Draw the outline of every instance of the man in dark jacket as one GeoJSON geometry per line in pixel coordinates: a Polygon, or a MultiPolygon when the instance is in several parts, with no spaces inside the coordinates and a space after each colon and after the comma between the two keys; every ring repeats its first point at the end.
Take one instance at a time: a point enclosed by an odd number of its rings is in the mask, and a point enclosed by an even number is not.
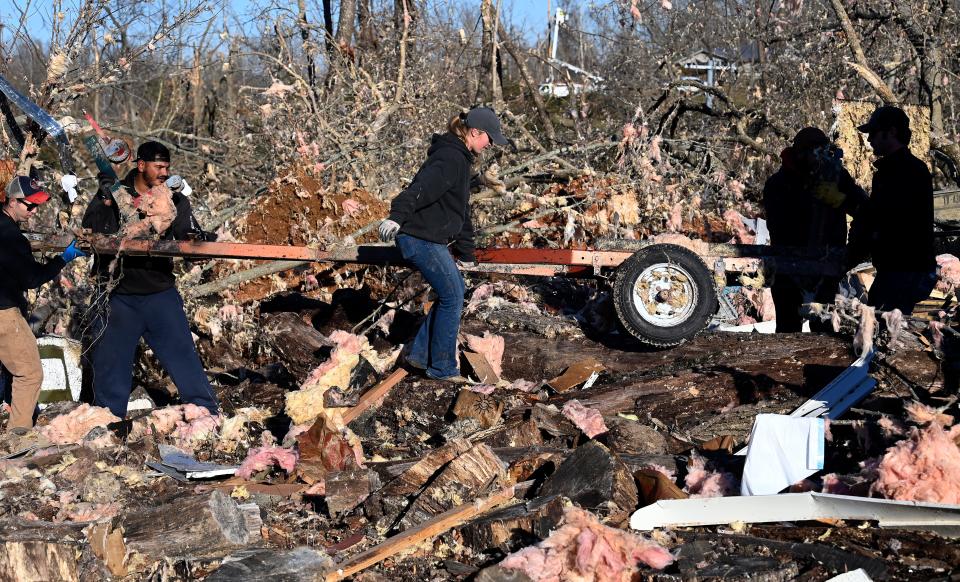
{"type": "MultiPolygon", "coordinates": [[[[100,288],[109,294],[105,308],[98,310],[91,332],[94,343],[92,350],[93,393],[95,405],[107,407],[120,418],[125,417],[132,384],[132,372],[137,347],[142,337],[176,385],[182,401],[205,407],[213,414],[218,414],[218,404],[194,346],[182,299],[176,288],[172,258],[165,257],[120,255],[115,267],[111,267],[114,256],[98,256],[95,265],[100,288]]],[[[129,172],[122,183],[134,200],[164,183],[169,176],[170,151],[159,142],[145,142],[137,150],[137,167],[129,172]]],[[[121,213],[108,188],[102,188],[86,209],[81,225],[97,233],[114,234],[121,229],[121,213]]],[[[177,192],[172,193],[177,215],[172,224],[160,237],[164,240],[182,240],[195,238],[200,234],[188,198],[177,192]]]]}
{"type": "Polygon", "coordinates": [[[33,424],[33,416],[43,378],[40,356],[35,337],[27,321],[28,305],[25,295],[26,290],[38,288],[56,277],[68,262],[84,254],[76,248],[76,241],[72,242],[63,254],[44,263],[37,262],[34,258],[30,243],[22,234],[19,224],[28,220],[35,214],[38,207],[49,199],[49,195],[41,189],[35,180],[25,176],[18,176],[6,187],[0,220],[0,362],[13,379],[9,387],[11,411],[7,429],[16,434],[25,434],[33,424]]]}
{"type": "MultiPolygon", "coordinates": [[[[853,215],[866,199],[866,195],[842,166],[827,136],[819,128],[807,127],[798,132],[791,145],[782,152],[782,167],[765,182],[763,200],[772,244],[814,250],[843,249],[847,242],[847,214],[853,215]]],[[[802,327],[801,306],[805,301],[832,302],[839,282],[837,277],[798,276],[776,273],[771,288],[777,316],[777,332],[800,332],[802,327]]]]}
{"type": "Polygon", "coordinates": [[[877,158],[869,202],[852,225],[848,261],[851,265],[871,257],[877,275],[869,291],[867,303],[883,311],[898,309],[906,315],[911,314],[916,304],[929,295],[936,282],[936,266],[933,231],[933,194],[932,177],[925,163],[913,155],[908,148],[911,137],[908,117],[901,108],[885,105],[874,111],[868,122],[857,129],[866,134],[877,158]]]}

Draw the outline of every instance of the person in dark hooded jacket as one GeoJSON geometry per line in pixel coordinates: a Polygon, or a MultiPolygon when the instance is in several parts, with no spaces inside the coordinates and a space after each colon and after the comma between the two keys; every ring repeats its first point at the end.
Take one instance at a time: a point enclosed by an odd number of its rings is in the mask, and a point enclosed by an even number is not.
{"type": "MultiPolygon", "coordinates": [[[[805,127],[797,133],[791,146],[782,151],[782,167],[765,182],[763,200],[772,245],[794,247],[813,250],[844,249],[847,243],[847,215],[853,216],[866,203],[867,195],[842,166],[828,137],[817,127],[805,127]]],[[[839,277],[800,276],[775,273],[771,288],[777,319],[776,332],[793,333],[801,331],[803,320],[800,313],[801,304],[809,301],[832,302],[839,283],[839,277]]]]}
{"type": "Polygon", "coordinates": [[[428,377],[441,380],[464,381],[459,373],[456,344],[465,290],[464,280],[451,253],[455,253],[463,264],[475,263],[474,233],[470,212],[471,167],[476,155],[492,143],[505,146],[509,141],[503,136],[499,120],[492,108],[476,107],[450,120],[447,133],[433,136],[427,158],[407,188],[393,200],[389,216],[379,227],[380,239],[386,242],[395,239],[403,257],[418,269],[439,297],[408,348],[405,359],[409,365],[423,370],[428,377]]]}

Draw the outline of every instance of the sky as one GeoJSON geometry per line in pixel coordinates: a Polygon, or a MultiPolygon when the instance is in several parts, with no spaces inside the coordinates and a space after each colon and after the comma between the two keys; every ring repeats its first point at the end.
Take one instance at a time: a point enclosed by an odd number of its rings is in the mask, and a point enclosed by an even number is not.
{"type": "MultiPolygon", "coordinates": [[[[532,41],[545,35],[548,21],[547,10],[549,4],[551,12],[556,10],[556,0],[500,0],[503,19],[510,26],[516,27],[523,31],[528,41],[532,41]]],[[[28,25],[33,37],[42,41],[49,40],[51,0],[0,0],[0,23],[3,29],[0,38],[5,43],[10,41],[11,30],[17,27],[20,9],[28,5],[28,25]]],[[[228,6],[232,12],[242,16],[246,22],[253,23],[258,21],[257,7],[265,3],[260,0],[208,0],[213,6],[228,6]]],[[[62,0],[63,10],[68,14],[75,13],[82,0],[62,0]]],[[[431,2],[440,2],[479,7],[480,0],[427,0],[431,2]]],[[[319,0],[308,0],[307,7],[319,7],[319,0]]],[[[386,0],[373,0],[378,4],[382,3],[386,0]]],[[[290,5],[295,9],[296,4],[290,0],[290,5]]],[[[337,0],[333,0],[334,8],[338,4],[337,0]]],[[[175,4],[176,0],[166,1],[175,4]]]]}

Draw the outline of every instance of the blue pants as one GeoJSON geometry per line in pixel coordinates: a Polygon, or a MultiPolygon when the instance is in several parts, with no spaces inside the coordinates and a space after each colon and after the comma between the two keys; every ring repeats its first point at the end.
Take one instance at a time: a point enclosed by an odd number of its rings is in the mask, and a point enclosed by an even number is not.
{"type": "Polygon", "coordinates": [[[109,299],[105,321],[101,323],[102,334],[95,333],[96,341],[92,357],[94,404],[108,408],[119,418],[125,417],[132,386],[133,365],[140,338],[144,339],[177,387],[182,401],[204,407],[217,415],[219,406],[196,351],[185,314],[183,301],[176,289],[172,288],[161,292],[145,295],[114,294],[109,299]]]}
{"type": "Polygon", "coordinates": [[[465,287],[463,278],[446,245],[431,242],[401,233],[395,241],[403,257],[417,268],[438,295],[438,301],[432,306],[409,349],[407,359],[414,364],[426,369],[427,374],[438,379],[458,375],[457,338],[463,306],[465,287]]]}
{"type": "Polygon", "coordinates": [[[905,315],[911,315],[916,304],[927,298],[935,286],[937,279],[935,272],[908,272],[882,271],[878,270],[875,278],[868,292],[868,304],[883,311],[898,309],[905,315]]]}

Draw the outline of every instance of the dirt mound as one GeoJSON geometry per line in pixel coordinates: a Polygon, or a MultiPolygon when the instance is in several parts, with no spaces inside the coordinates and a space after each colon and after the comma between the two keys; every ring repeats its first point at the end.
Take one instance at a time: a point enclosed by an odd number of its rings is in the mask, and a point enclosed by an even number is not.
{"type": "MultiPolygon", "coordinates": [[[[273,181],[267,194],[255,201],[250,210],[242,220],[237,235],[238,240],[246,243],[303,246],[326,248],[345,243],[352,236],[357,244],[376,240],[376,229],[371,229],[358,235],[359,231],[373,222],[386,218],[390,206],[375,194],[356,187],[351,183],[327,184],[300,168],[294,168],[273,181]]],[[[313,295],[319,295],[345,285],[344,278],[356,276],[358,287],[363,275],[355,276],[358,267],[350,265],[335,267],[328,264],[317,264],[304,269],[291,270],[242,284],[235,291],[234,296],[241,303],[261,299],[275,292],[299,287],[313,295]]],[[[237,264],[218,265],[216,278],[221,278],[240,269],[237,264]]],[[[251,265],[240,263],[245,269],[251,265]]]]}

